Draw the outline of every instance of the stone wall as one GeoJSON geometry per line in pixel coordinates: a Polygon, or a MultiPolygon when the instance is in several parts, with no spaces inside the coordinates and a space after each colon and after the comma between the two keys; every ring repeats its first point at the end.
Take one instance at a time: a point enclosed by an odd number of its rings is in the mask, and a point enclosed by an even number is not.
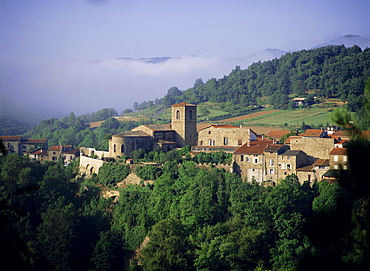
{"type": "Polygon", "coordinates": [[[250,129],[244,128],[223,128],[220,124],[220,127],[212,126],[198,131],[198,145],[204,146],[208,146],[213,144],[215,146],[241,146],[251,140],[255,140],[256,138],[254,134],[252,133],[250,129]],[[212,144],[209,143],[212,141],[212,144]]]}
{"type": "Polygon", "coordinates": [[[293,150],[301,150],[305,152],[310,158],[310,162],[314,162],[315,158],[325,159],[329,159],[329,154],[332,150],[334,147],[334,139],[332,138],[311,138],[307,137],[305,138],[295,138],[290,141],[290,149],[293,150]]]}
{"type": "Polygon", "coordinates": [[[99,151],[93,148],[89,148],[81,147],[80,150],[81,156],[86,156],[97,155],[101,160],[104,157],[109,157],[109,152],[107,151],[99,151]]]}
{"type": "Polygon", "coordinates": [[[99,168],[103,165],[104,161],[99,159],[96,159],[84,156],[80,156],[80,158],[79,171],[80,175],[85,174],[87,178],[90,178],[94,173],[98,174],[99,170],[99,168]]]}

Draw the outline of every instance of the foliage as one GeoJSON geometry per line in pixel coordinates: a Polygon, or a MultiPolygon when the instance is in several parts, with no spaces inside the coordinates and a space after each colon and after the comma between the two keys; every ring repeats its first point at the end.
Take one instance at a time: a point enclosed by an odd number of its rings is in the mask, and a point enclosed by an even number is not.
{"type": "Polygon", "coordinates": [[[122,181],[127,177],[130,172],[130,169],[128,165],[124,165],[111,163],[104,163],[99,169],[99,173],[97,179],[98,183],[108,187],[115,187],[117,183],[121,182],[122,181]]]}

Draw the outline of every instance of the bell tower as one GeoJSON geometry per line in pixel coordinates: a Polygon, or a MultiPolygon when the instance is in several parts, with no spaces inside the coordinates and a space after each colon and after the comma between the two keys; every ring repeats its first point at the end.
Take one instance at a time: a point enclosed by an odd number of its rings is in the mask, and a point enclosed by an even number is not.
{"type": "Polygon", "coordinates": [[[171,125],[172,129],[176,131],[176,143],[178,147],[183,147],[188,145],[191,146],[195,146],[197,142],[197,135],[196,128],[197,114],[196,110],[197,106],[195,105],[183,102],[178,104],[172,105],[172,121],[171,125]]]}

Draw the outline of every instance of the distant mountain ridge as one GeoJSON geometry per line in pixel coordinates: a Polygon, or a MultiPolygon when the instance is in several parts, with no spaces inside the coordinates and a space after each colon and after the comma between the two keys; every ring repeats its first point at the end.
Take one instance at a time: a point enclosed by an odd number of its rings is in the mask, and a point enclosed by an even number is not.
{"type": "Polygon", "coordinates": [[[370,47],[370,39],[368,38],[364,38],[358,35],[354,35],[350,34],[349,35],[345,35],[337,38],[328,42],[314,47],[315,48],[324,47],[330,45],[342,45],[342,44],[347,47],[352,47],[353,45],[357,45],[363,50],[368,47],[370,47]]]}

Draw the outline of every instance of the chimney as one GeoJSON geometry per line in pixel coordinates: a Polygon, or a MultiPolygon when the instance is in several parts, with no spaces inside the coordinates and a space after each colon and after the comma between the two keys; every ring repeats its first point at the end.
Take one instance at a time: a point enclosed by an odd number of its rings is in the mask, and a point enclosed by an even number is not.
{"type": "Polygon", "coordinates": [[[250,140],[247,141],[247,145],[249,148],[250,144],[250,140]]]}

